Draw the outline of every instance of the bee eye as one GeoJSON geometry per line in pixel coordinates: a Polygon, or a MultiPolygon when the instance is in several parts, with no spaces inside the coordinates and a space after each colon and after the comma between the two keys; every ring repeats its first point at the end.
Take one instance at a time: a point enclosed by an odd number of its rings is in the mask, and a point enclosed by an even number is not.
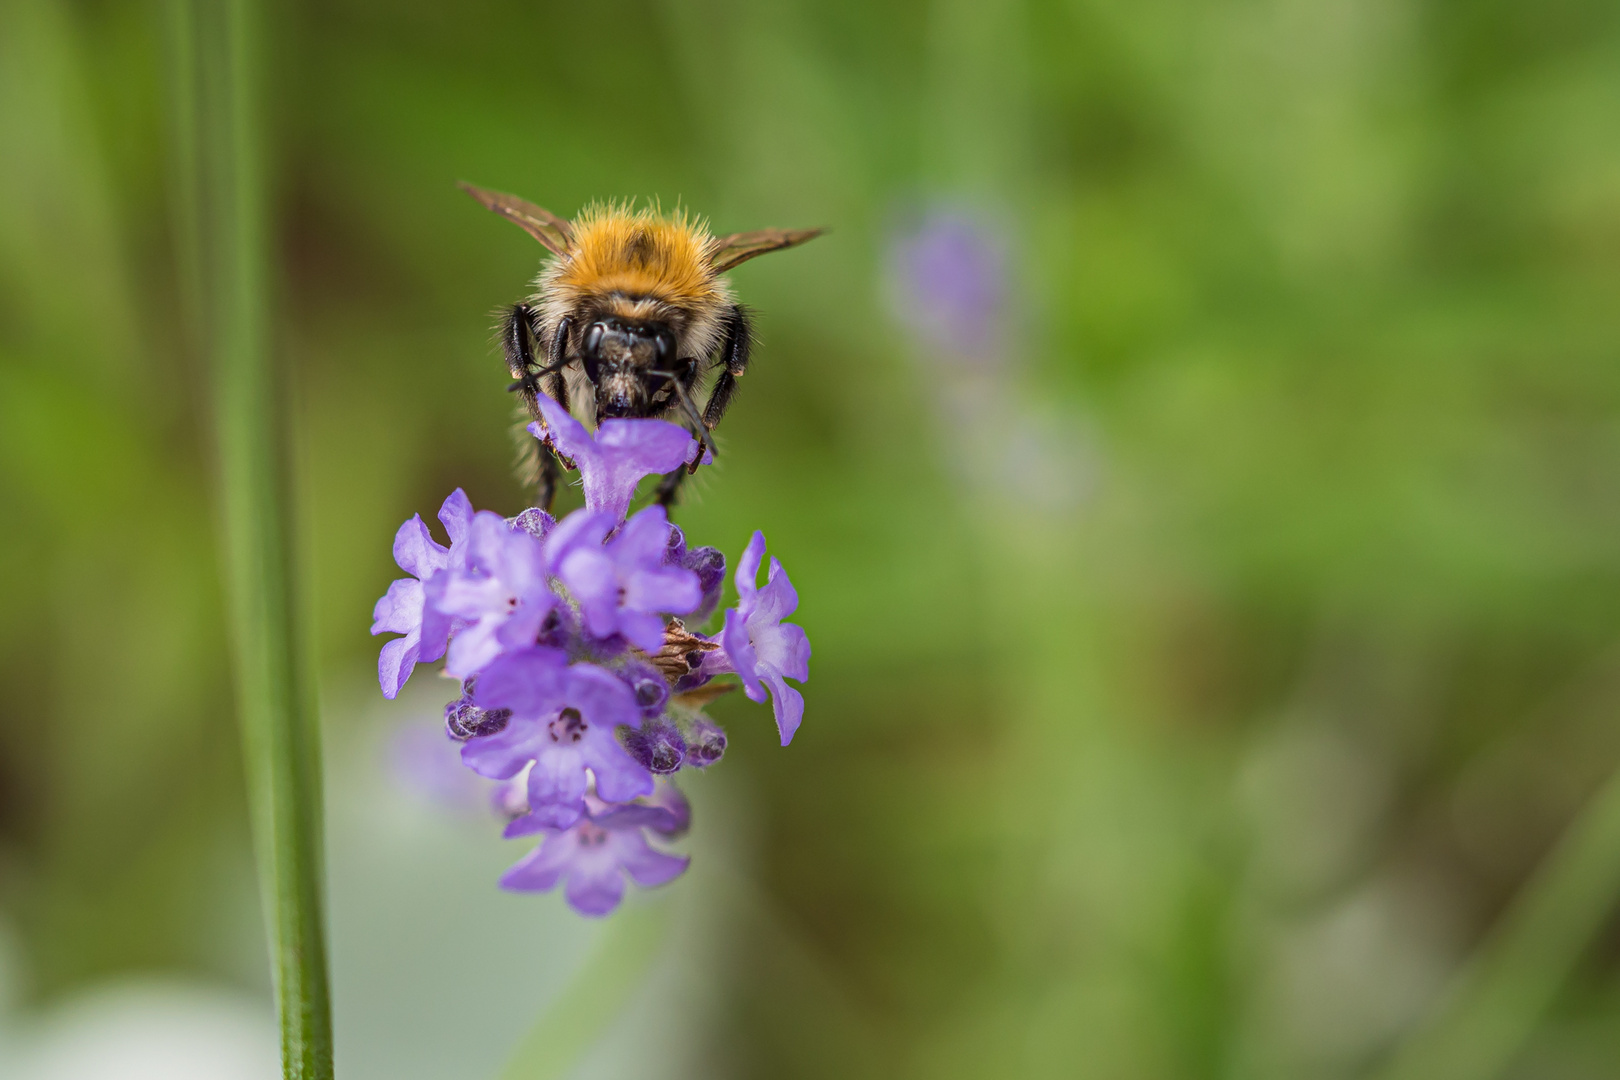
{"type": "Polygon", "coordinates": [[[600,349],[605,330],[604,322],[596,321],[589,325],[583,337],[581,355],[587,378],[594,383],[598,378],[600,349]]]}
{"type": "Polygon", "coordinates": [[[674,358],[675,346],[673,335],[668,330],[660,330],[655,337],[656,361],[660,370],[668,371],[672,370],[670,366],[674,358]]]}
{"type": "Polygon", "coordinates": [[[598,358],[601,342],[605,328],[601,320],[593,323],[587,328],[582,347],[582,351],[587,358],[594,360],[598,358]]]}

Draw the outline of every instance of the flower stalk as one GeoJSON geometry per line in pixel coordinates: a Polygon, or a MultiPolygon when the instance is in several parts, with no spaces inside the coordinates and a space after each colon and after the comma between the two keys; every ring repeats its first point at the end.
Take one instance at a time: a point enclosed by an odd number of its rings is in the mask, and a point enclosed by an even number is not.
{"type": "Polygon", "coordinates": [[[241,723],[253,829],[280,1024],[284,1076],[291,1080],[326,1080],[332,1076],[332,1043],[323,904],[322,811],[318,723],[304,664],[293,570],[284,418],[273,361],[270,252],[256,48],[262,28],[255,0],[171,0],[177,215],[181,281],[194,332],[213,374],[222,525],[222,554],[229,600],[238,716],[241,723]]]}

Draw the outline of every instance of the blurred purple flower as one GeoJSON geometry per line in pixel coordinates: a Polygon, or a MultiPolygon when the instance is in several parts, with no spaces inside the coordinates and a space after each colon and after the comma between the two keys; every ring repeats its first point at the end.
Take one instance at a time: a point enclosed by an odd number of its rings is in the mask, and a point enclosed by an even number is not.
{"type": "Polygon", "coordinates": [[[545,839],[530,855],[512,867],[501,879],[501,887],[513,891],[549,891],[564,881],[566,901],[581,915],[604,916],[615,910],[623,898],[625,874],[642,887],[660,886],[683,873],[690,859],[661,852],[651,846],[644,829],[674,833],[677,817],[683,830],[687,816],[684,799],[674,792],[679,808],[638,803],[624,806],[608,806],[593,798],[584,814],[569,828],[538,827],[528,831],[544,833],[545,839]]]}
{"type": "Polygon", "coordinates": [[[787,575],[776,558],[772,557],[766,587],[758,588],[757,578],[766,545],[763,532],[756,532],[740,559],[734,580],[739,594],[739,607],[727,609],[721,640],[725,658],[723,663],[740,676],[749,699],[764,702],[768,686],[782,746],[790,744],[803,715],[803,696],[783,680],[791,678],[801,683],[807,681],[810,646],[802,627],[781,622],[796,610],[798,598],[787,575]]]}
{"type": "Polygon", "coordinates": [[[698,450],[698,442],[689,432],[675,424],[655,419],[610,419],[602,422],[594,437],[559,404],[543,394],[538,399],[545,421],[544,426],[531,421],[526,430],[575,462],[582,476],[586,510],[608,514],[616,524],[625,517],[637,483],[646,475],[669,472],[691,461],[698,450]]]}
{"type": "Polygon", "coordinates": [[[484,797],[484,782],[461,765],[454,745],[433,727],[412,723],[392,731],[385,743],[388,771],[398,787],[412,796],[466,811],[477,811],[484,797]]]}
{"type": "Polygon", "coordinates": [[[461,678],[475,674],[503,651],[533,644],[546,618],[559,601],[548,585],[543,546],[527,530],[515,528],[495,513],[481,512],[474,516],[467,536],[463,566],[451,566],[446,574],[433,579],[426,590],[428,606],[458,620],[458,629],[448,647],[446,671],[461,678]]]}
{"type": "Polygon", "coordinates": [[[396,563],[413,577],[394,581],[375,607],[371,634],[400,633],[406,636],[388,641],[381,649],[378,668],[380,685],[385,698],[395,698],[419,662],[430,662],[444,656],[451,627],[448,617],[424,604],[426,583],[446,569],[454,555],[458,555],[474,512],[464,492],[458,488],[446,500],[437,514],[452,541],[448,550],[437,543],[418,513],[397,530],[393,548],[396,563]]]}
{"type": "Polygon", "coordinates": [[[547,559],[578,605],[587,630],[600,640],[618,634],[649,654],[662,648],[665,614],[687,614],[699,605],[703,591],[697,574],[682,567],[665,565],[664,558],[669,527],[663,506],[648,506],[630,518],[608,542],[603,542],[616,523],[611,514],[582,511],[569,516],[551,533],[546,545],[547,559]]]}
{"type": "Polygon", "coordinates": [[[512,710],[506,727],[496,734],[469,740],[462,748],[462,761],[480,775],[501,780],[512,778],[533,762],[528,779],[529,817],[513,822],[507,835],[519,835],[534,825],[566,829],[584,812],[589,770],[601,799],[621,803],[653,792],[652,776],[620,745],[615,732],[620,725],[639,726],[642,718],[632,693],[622,680],[600,667],[584,663],[568,664],[567,655],[557,649],[530,647],[503,654],[480,673],[474,699],[479,708],[512,710]]]}
{"type": "Polygon", "coordinates": [[[1007,291],[1007,247],[999,234],[975,216],[961,209],[941,207],[928,211],[908,227],[896,231],[889,245],[890,286],[896,318],[938,348],[952,354],[985,354],[999,329],[1007,291]]]}

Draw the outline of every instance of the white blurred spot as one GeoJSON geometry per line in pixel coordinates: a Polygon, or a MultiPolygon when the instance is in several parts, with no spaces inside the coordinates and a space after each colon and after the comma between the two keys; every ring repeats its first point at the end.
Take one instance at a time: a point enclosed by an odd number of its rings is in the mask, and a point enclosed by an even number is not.
{"type": "Polygon", "coordinates": [[[0,1074],[6,1080],[273,1080],[280,1075],[278,1041],[270,1004],[233,991],[182,982],[142,981],[97,987],[57,1005],[37,1017],[15,1021],[0,1074]]]}

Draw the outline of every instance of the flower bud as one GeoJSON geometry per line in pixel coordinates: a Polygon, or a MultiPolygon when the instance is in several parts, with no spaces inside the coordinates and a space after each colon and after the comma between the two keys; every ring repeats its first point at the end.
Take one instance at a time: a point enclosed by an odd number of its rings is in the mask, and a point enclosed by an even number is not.
{"type": "Polygon", "coordinates": [[[626,748],[641,765],[656,774],[666,774],[676,772],[686,759],[687,745],[677,728],[667,720],[659,719],[645,722],[639,730],[630,730],[623,737],[626,748]]]}
{"type": "Polygon", "coordinates": [[[690,767],[703,768],[716,762],[723,756],[727,743],[727,738],[723,730],[707,719],[699,719],[692,724],[688,732],[685,764],[690,767]]]}

